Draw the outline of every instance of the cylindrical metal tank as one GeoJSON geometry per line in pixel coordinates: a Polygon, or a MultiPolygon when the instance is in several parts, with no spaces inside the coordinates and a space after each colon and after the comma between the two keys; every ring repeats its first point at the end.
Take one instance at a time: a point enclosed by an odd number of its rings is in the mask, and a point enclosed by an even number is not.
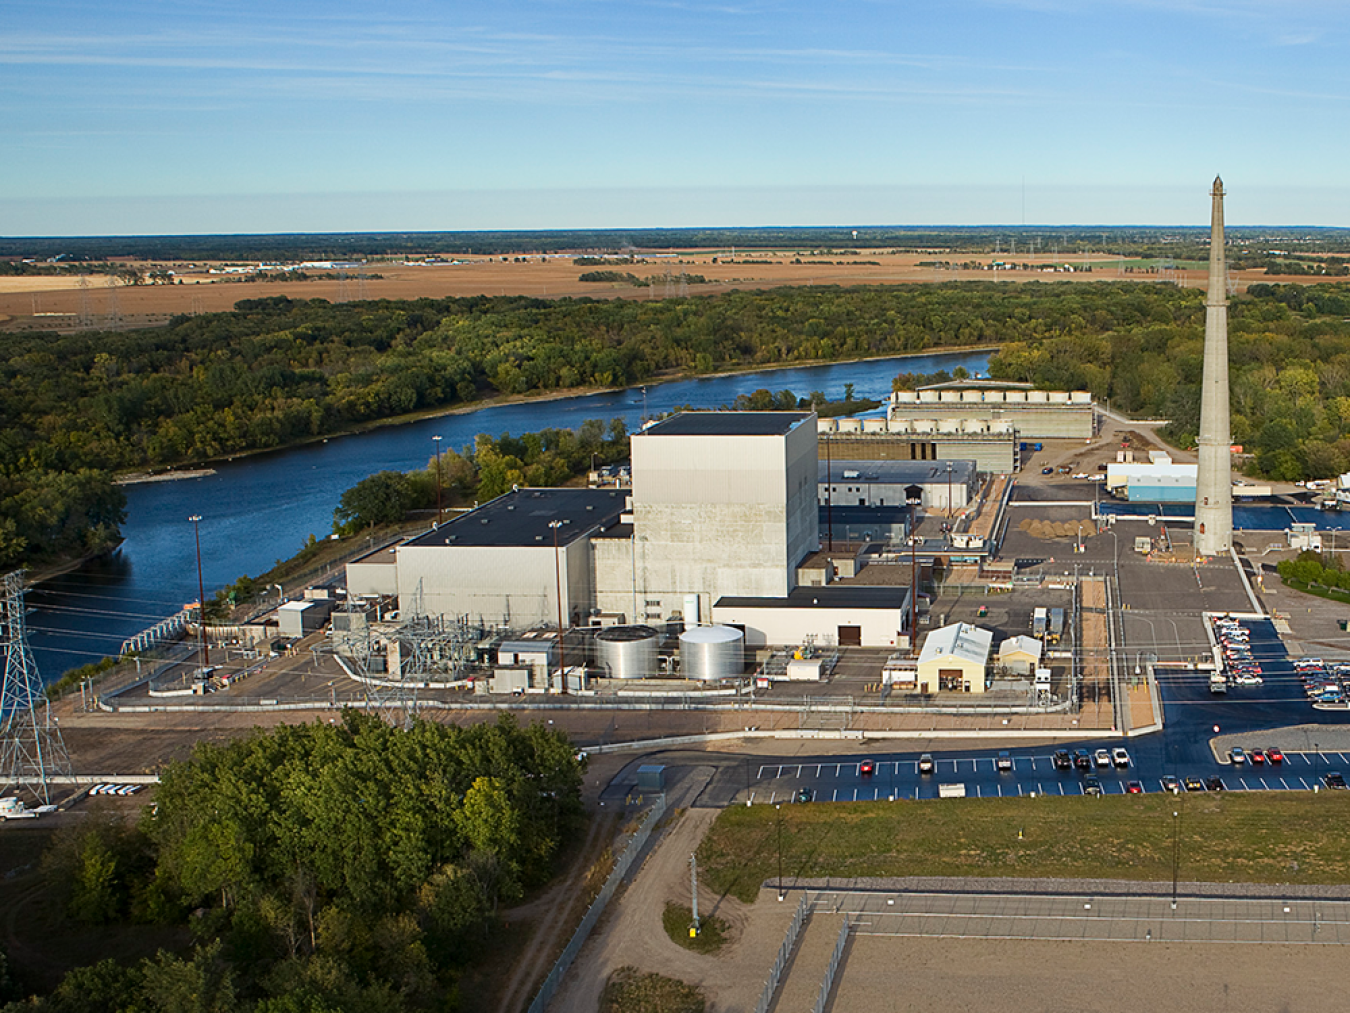
{"type": "Polygon", "coordinates": [[[818,428],[818,433],[834,433],[837,429],[837,423],[835,419],[818,418],[817,422],[818,428]]]}
{"type": "Polygon", "coordinates": [[[1030,403],[1038,403],[1043,404],[1049,402],[1049,392],[1040,390],[1032,390],[1027,392],[1027,401],[1030,403]]]}
{"type": "Polygon", "coordinates": [[[744,666],[743,654],[744,634],[740,630],[725,626],[706,626],[687,630],[680,636],[681,672],[685,679],[700,681],[715,681],[740,677],[744,666]]]}
{"type": "Polygon", "coordinates": [[[957,419],[942,419],[938,421],[938,433],[959,433],[961,420],[957,419]]]}
{"type": "Polygon", "coordinates": [[[918,391],[919,401],[925,403],[936,402],[939,400],[938,391],[928,390],[918,391]]]}
{"type": "Polygon", "coordinates": [[[604,677],[614,679],[630,679],[651,678],[658,674],[657,652],[658,634],[652,627],[644,625],[608,627],[595,636],[597,665],[604,671],[604,677]]]}
{"type": "Polygon", "coordinates": [[[856,433],[862,431],[862,420],[855,418],[843,418],[838,420],[840,433],[856,433]]]}
{"type": "Polygon", "coordinates": [[[1070,396],[1069,392],[1061,391],[1053,391],[1049,393],[1049,399],[1050,403],[1059,404],[1067,404],[1070,400],[1070,396]]]}
{"type": "Polygon", "coordinates": [[[863,422],[863,429],[865,433],[880,433],[886,431],[886,420],[882,418],[866,418],[862,420],[863,422]]]}
{"type": "Polygon", "coordinates": [[[920,399],[914,391],[900,391],[892,393],[892,400],[896,403],[913,403],[920,399]]]}
{"type": "Polygon", "coordinates": [[[1091,393],[1087,391],[1072,391],[1070,397],[1071,403],[1078,404],[1087,404],[1091,403],[1091,393]]]}
{"type": "Polygon", "coordinates": [[[938,393],[940,403],[959,403],[960,399],[960,392],[945,390],[938,393]]]}
{"type": "Polygon", "coordinates": [[[1027,392],[1019,390],[1011,390],[1005,392],[1005,398],[1008,403],[1025,403],[1027,400],[1027,392]]]}
{"type": "Polygon", "coordinates": [[[914,432],[919,433],[931,433],[935,430],[936,422],[930,419],[915,419],[912,424],[914,432]]]}
{"type": "Polygon", "coordinates": [[[968,390],[961,392],[961,401],[965,403],[978,403],[983,401],[983,392],[978,390],[968,390]]]}

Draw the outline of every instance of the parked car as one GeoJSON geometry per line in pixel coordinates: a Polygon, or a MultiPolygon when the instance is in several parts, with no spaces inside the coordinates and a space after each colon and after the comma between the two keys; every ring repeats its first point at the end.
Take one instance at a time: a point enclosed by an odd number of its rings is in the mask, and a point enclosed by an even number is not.
{"type": "Polygon", "coordinates": [[[1052,761],[1055,768],[1062,771],[1071,769],[1072,765],[1072,760],[1070,752],[1065,749],[1060,749],[1055,751],[1052,757],[1052,761]]]}
{"type": "Polygon", "coordinates": [[[1041,472],[1042,475],[1050,475],[1054,473],[1054,467],[1044,467],[1041,472]]]}
{"type": "Polygon", "coordinates": [[[1250,751],[1248,755],[1250,762],[1254,765],[1263,765],[1266,760],[1266,755],[1262,749],[1258,748],[1250,751]]]}
{"type": "Polygon", "coordinates": [[[1144,789],[1142,783],[1137,780],[1132,780],[1127,783],[1126,792],[1130,794],[1137,794],[1144,793],[1144,789]]]}
{"type": "Polygon", "coordinates": [[[1347,789],[1347,784],[1342,774],[1338,772],[1330,772],[1324,776],[1324,782],[1328,788],[1342,790],[1347,789]]]}
{"type": "Polygon", "coordinates": [[[1196,792],[1205,790],[1204,784],[1200,778],[1192,776],[1186,776],[1183,781],[1184,788],[1188,792],[1196,792]]]}
{"type": "Polygon", "coordinates": [[[1230,749],[1229,758],[1231,763],[1236,766],[1244,764],[1246,760],[1245,752],[1242,747],[1235,746],[1230,749]]]}
{"type": "Polygon", "coordinates": [[[870,777],[874,775],[875,771],[875,760],[868,759],[861,762],[859,766],[859,774],[863,777],[870,777]]]}
{"type": "Polygon", "coordinates": [[[1275,747],[1270,747],[1265,750],[1267,758],[1271,764],[1282,764],[1284,756],[1281,750],[1275,747]]]}
{"type": "Polygon", "coordinates": [[[996,761],[997,769],[1001,772],[1011,771],[1013,768],[1013,760],[1009,751],[1000,751],[997,756],[996,761]]]}
{"type": "Polygon", "coordinates": [[[1122,747],[1115,747],[1112,751],[1111,755],[1114,766],[1121,768],[1129,767],[1130,763],[1130,758],[1126,749],[1122,747]]]}
{"type": "Polygon", "coordinates": [[[921,774],[932,774],[935,770],[935,761],[931,753],[926,753],[921,755],[918,762],[918,772],[921,774]]]}
{"type": "Polygon", "coordinates": [[[795,802],[800,803],[809,803],[813,801],[814,793],[812,789],[803,787],[797,791],[795,797],[795,802]]]}
{"type": "Polygon", "coordinates": [[[1081,771],[1090,770],[1092,765],[1092,761],[1091,754],[1085,749],[1079,749],[1075,751],[1073,760],[1075,768],[1081,771]]]}
{"type": "Polygon", "coordinates": [[[1099,778],[1095,776],[1090,776],[1084,779],[1083,786],[1083,793],[1086,795],[1092,795],[1099,796],[1103,794],[1103,790],[1101,782],[1099,778]]]}
{"type": "Polygon", "coordinates": [[[1170,792],[1174,794],[1178,794],[1182,788],[1179,779],[1173,775],[1166,775],[1161,778],[1161,785],[1164,792],[1170,792]]]}
{"type": "Polygon", "coordinates": [[[1095,763],[1098,768],[1108,768],[1112,766],[1112,761],[1110,752],[1105,748],[1100,748],[1095,751],[1094,757],[1095,763]]]}
{"type": "Polygon", "coordinates": [[[1206,791],[1222,791],[1227,788],[1219,775],[1212,775],[1207,778],[1205,782],[1206,791]]]}

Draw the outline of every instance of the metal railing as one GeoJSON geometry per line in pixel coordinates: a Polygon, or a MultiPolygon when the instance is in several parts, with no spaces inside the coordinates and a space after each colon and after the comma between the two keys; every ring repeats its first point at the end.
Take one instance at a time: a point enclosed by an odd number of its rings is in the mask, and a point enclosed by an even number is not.
{"type": "Polygon", "coordinates": [[[842,926],[824,976],[816,1002],[813,1008],[814,1013],[823,1013],[844,953],[850,929],[849,916],[845,915],[844,922],[842,926]]]}
{"type": "Polygon", "coordinates": [[[755,1009],[755,1013],[767,1013],[771,1005],[784,970],[791,956],[801,929],[810,912],[808,896],[804,893],[798,905],[766,982],[759,1001],[755,1009]]]}
{"type": "Polygon", "coordinates": [[[528,1013],[543,1013],[561,985],[563,979],[608,903],[648,840],[653,830],[666,811],[666,798],[662,794],[653,806],[620,855],[599,893],[591,903],[577,928],[528,1007],[528,1013]]]}

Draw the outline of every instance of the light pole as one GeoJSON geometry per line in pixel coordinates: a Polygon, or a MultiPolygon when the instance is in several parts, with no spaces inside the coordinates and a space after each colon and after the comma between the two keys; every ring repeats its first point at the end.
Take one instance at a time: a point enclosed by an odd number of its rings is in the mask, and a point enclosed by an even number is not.
{"type": "Polygon", "coordinates": [[[1177,905],[1179,854],[1179,837],[1180,809],[1173,811],[1173,867],[1172,888],[1171,909],[1175,912],[1177,905]]]}
{"type": "Polygon", "coordinates": [[[558,532],[564,521],[556,519],[549,522],[549,526],[553,532],[555,555],[555,569],[556,591],[558,614],[558,644],[559,660],[560,694],[567,694],[565,663],[564,658],[564,639],[565,629],[563,619],[563,613],[560,556],[558,532]]]}
{"type": "Polygon", "coordinates": [[[442,521],[442,490],[440,446],[442,438],[442,435],[433,435],[432,438],[435,447],[436,463],[436,493],[437,515],[437,525],[439,526],[442,521]]]}
{"type": "Polygon", "coordinates": [[[826,449],[827,465],[826,475],[827,483],[827,529],[828,551],[833,552],[832,519],[832,488],[833,482],[831,452],[831,441],[827,433],[824,440],[826,449]]]}
{"type": "Polygon", "coordinates": [[[194,537],[196,553],[197,572],[199,583],[199,642],[202,668],[209,667],[209,655],[205,632],[205,609],[204,586],[201,557],[199,530],[200,515],[193,514],[188,519],[194,526],[194,537]]]}
{"type": "Polygon", "coordinates": [[[949,460],[946,464],[946,470],[948,482],[948,490],[947,509],[949,521],[949,532],[954,526],[951,522],[955,517],[952,491],[953,471],[953,464],[949,460]]]}
{"type": "Polygon", "coordinates": [[[906,503],[909,508],[909,537],[911,552],[911,607],[910,624],[911,654],[917,655],[917,595],[918,591],[917,568],[917,547],[915,527],[915,508],[922,502],[922,487],[915,485],[906,488],[906,503]]]}
{"type": "Polygon", "coordinates": [[[782,866],[782,846],[783,818],[780,804],[778,818],[778,893],[778,900],[782,901],[784,897],[782,866]]]}

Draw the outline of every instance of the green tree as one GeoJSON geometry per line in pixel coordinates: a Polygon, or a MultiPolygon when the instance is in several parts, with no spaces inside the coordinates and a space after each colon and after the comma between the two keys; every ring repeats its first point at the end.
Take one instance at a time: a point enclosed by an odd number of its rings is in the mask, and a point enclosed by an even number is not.
{"type": "Polygon", "coordinates": [[[370,476],[344,492],[334,513],[336,533],[348,536],[368,527],[401,522],[414,501],[412,488],[408,477],[403,473],[386,470],[370,476]]]}

